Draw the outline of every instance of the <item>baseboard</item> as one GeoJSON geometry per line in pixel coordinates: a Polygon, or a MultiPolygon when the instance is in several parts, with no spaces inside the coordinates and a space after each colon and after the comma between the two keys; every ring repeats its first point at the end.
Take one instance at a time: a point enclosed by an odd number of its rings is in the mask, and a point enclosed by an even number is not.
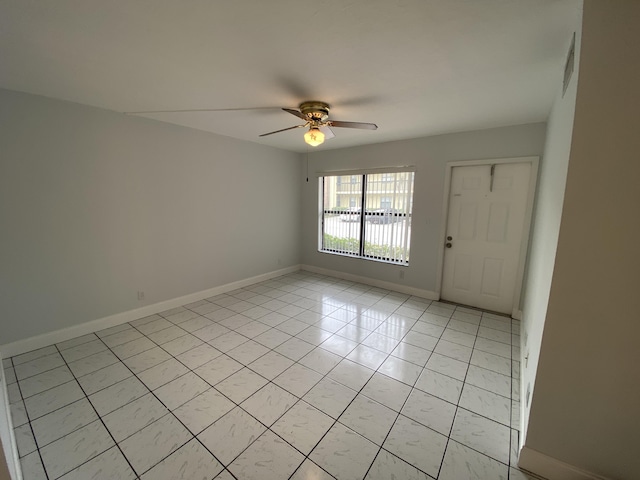
{"type": "Polygon", "coordinates": [[[529,471],[539,476],[552,480],[608,480],[607,478],[588,472],[539,452],[524,445],[520,452],[518,463],[518,467],[524,470],[529,471]]]}
{"type": "Polygon", "coordinates": [[[280,276],[295,272],[300,270],[300,265],[292,266],[194,293],[123,312],[58,330],[14,342],[0,346],[0,357],[5,358],[17,355],[58,343],[80,336],[118,325],[197,301],[280,276]]]}
{"type": "Polygon", "coordinates": [[[376,279],[323,268],[309,265],[305,265],[301,265],[301,269],[309,272],[321,274],[365,284],[398,292],[416,296],[430,300],[439,300],[439,295],[435,292],[426,290],[376,279]]]}

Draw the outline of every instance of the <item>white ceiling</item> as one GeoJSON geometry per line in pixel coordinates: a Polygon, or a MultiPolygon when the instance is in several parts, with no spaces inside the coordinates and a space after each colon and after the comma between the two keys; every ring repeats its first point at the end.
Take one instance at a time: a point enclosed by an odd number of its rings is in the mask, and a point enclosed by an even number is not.
{"type": "Polygon", "coordinates": [[[151,118],[302,153],[307,150],[300,129],[258,139],[259,134],[299,124],[300,120],[276,107],[296,108],[303,100],[322,100],[332,105],[331,119],[378,123],[378,131],[335,129],[336,136],[317,149],[337,148],[445,133],[546,120],[562,78],[563,66],[580,2],[570,0],[81,0],[0,0],[0,87],[53,97],[122,112],[188,109],[255,109],[208,112],[148,114],[151,118]]]}

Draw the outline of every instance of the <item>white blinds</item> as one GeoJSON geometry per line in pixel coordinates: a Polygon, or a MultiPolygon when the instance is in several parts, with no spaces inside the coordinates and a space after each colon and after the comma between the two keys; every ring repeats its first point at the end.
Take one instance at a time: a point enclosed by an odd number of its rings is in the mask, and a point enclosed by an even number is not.
{"type": "Polygon", "coordinates": [[[343,254],[406,265],[409,261],[411,220],[414,178],[414,172],[410,171],[396,172],[324,176],[320,178],[322,191],[322,235],[320,239],[320,250],[325,252],[343,254]]]}

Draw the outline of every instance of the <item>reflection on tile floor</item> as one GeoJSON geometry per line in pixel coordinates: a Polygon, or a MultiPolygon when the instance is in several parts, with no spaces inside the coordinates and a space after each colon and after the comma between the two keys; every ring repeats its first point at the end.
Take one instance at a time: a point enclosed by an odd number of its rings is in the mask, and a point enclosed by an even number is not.
{"type": "Polygon", "coordinates": [[[519,322],[503,317],[306,272],[294,273],[4,360],[16,440],[25,480],[54,479],[290,479],[529,479],[514,467],[518,434],[519,322]]]}

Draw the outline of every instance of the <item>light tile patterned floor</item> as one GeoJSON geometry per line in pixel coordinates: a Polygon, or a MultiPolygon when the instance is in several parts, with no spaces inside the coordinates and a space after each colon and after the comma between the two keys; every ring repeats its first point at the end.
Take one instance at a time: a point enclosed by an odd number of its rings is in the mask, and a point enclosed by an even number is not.
{"type": "Polygon", "coordinates": [[[529,479],[514,467],[519,421],[519,321],[306,272],[298,272],[4,360],[14,427],[25,480],[56,479],[276,479],[447,479],[529,479]]]}

